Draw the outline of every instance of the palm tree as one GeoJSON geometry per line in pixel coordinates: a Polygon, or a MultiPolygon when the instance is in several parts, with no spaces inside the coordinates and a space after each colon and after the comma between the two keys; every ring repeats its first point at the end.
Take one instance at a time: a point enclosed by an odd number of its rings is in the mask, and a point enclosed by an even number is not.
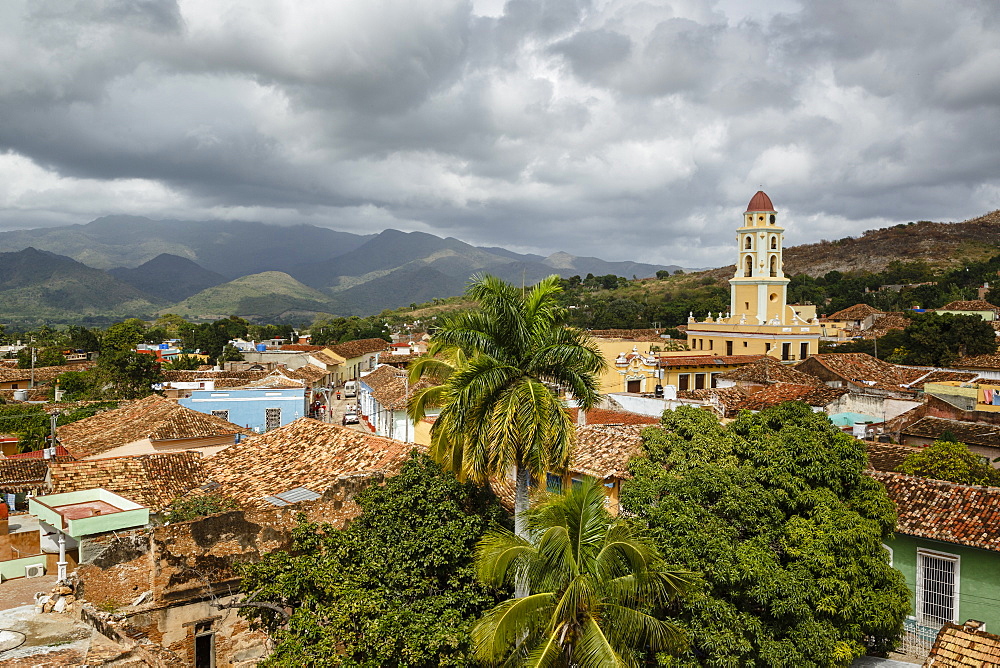
{"type": "Polygon", "coordinates": [[[515,527],[517,535],[526,535],[523,521],[531,477],[542,477],[546,471],[563,469],[569,456],[576,431],[554,388],[568,389],[584,411],[599,400],[599,373],[606,367],[602,354],[583,332],[564,326],[568,311],[557,302],[561,287],[558,276],[550,276],[530,289],[517,288],[489,275],[475,277],[466,294],[478,302],[479,309],[451,318],[434,337],[443,361],[416,365],[410,374],[414,382],[424,373],[436,374],[439,384],[409,404],[411,418],[422,419],[428,401],[443,407],[432,429],[430,454],[448,469],[479,482],[515,468],[515,527]]]}
{"type": "Polygon", "coordinates": [[[529,584],[527,595],[505,601],[486,613],[473,627],[472,636],[477,658],[490,665],[609,667],[636,665],[643,651],[680,651],[686,643],[681,629],[648,613],[651,608],[665,603],[689,588],[694,574],[666,565],[652,545],[635,535],[625,521],[613,519],[604,506],[605,495],[599,482],[589,479],[565,495],[557,495],[528,512],[528,536],[527,540],[505,530],[490,531],[480,542],[476,558],[478,577],[487,585],[500,586],[525,579],[529,584]]]}

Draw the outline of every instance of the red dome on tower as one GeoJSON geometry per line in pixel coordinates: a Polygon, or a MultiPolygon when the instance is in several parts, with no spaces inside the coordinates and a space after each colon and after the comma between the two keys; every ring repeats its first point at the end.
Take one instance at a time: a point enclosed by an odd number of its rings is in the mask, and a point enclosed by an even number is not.
{"type": "Polygon", "coordinates": [[[771,201],[767,194],[762,191],[757,191],[750,201],[747,210],[748,212],[753,211],[759,211],[774,212],[775,210],[771,201]]]}

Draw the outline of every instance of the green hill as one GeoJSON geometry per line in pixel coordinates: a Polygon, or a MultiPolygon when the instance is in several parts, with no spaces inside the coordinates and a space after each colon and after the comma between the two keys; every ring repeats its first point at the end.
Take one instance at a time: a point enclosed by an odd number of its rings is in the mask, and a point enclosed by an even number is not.
{"type": "Polygon", "coordinates": [[[174,313],[186,318],[199,319],[214,319],[234,315],[263,318],[273,317],[289,310],[330,313],[333,307],[330,297],[301,283],[284,272],[270,271],[242,277],[232,281],[208,288],[172,306],[162,309],[161,313],[174,313]]]}
{"type": "Polygon", "coordinates": [[[0,253],[0,321],[11,323],[30,323],[36,321],[45,321],[54,323],[92,320],[96,317],[125,317],[151,314],[161,302],[137,289],[120,281],[100,270],[89,267],[70,258],[33,248],[28,248],[18,252],[0,253]]]}

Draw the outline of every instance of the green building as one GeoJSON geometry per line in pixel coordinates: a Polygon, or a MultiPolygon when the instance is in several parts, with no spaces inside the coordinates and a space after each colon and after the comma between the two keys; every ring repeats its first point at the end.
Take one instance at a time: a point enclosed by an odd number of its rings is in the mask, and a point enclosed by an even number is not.
{"type": "Polygon", "coordinates": [[[945,623],[961,624],[970,619],[983,622],[985,631],[1000,631],[1000,488],[962,485],[896,473],[875,471],[870,474],[885,485],[890,497],[896,504],[899,517],[896,534],[886,545],[893,566],[903,573],[911,594],[911,617],[907,621],[907,631],[932,640],[945,623]]]}

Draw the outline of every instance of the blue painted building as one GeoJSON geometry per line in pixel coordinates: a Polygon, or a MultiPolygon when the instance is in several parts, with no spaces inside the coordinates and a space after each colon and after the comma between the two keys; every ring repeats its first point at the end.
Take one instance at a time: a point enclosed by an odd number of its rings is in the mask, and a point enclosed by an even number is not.
{"type": "Polygon", "coordinates": [[[179,400],[181,405],[199,412],[217,416],[260,433],[280,427],[308,414],[306,388],[298,388],[193,390],[190,396],[179,400]]]}

